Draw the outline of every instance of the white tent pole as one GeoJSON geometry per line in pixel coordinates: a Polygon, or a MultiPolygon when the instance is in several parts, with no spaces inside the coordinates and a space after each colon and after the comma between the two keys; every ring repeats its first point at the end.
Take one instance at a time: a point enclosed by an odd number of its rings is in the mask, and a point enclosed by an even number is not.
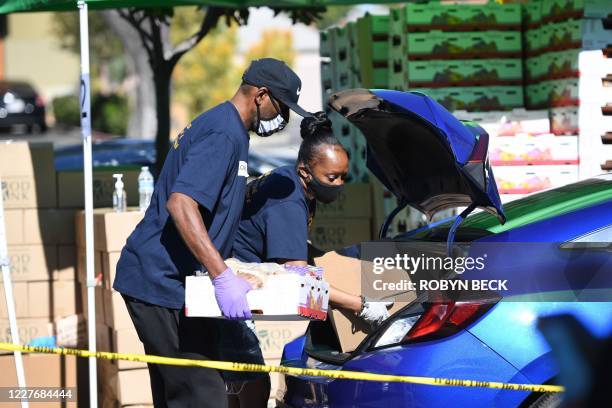
{"type": "MultiPolygon", "coordinates": [[[[92,162],[91,112],[90,107],[89,43],[88,26],[88,7],[84,0],[78,0],[80,33],[81,79],[80,83],[81,93],[81,126],[83,142],[83,159],[84,179],[86,260],[88,327],[88,343],[89,351],[96,352],[96,316],[95,289],[96,283],[94,275],[94,242],[93,209],[92,162]]],[[[97,381],[97,362],[95,357],[89,357],[89,372],[90,408],[98,408],[97,381]]]]}
{"type": "MultiPolygon", "coordinates": [[[[20,339],[18,330],[12,284],[12,278],[10,272],[10,263],[8,254],[6,229],[5,228],[4,206],[3,199],[3,194],[0,190],[0,264],[4,286],[5,296],[10,328],[11,339],[14,344],[20,344],[20,339]]],[[[25,375],[24,370],[22,355],[20,351],[14,351],[14,356],[18,385],[21,388],[26,387],[25,375]]],[[[28,408],[29,405],[27,400],[21,399],[21,408],[28,408]]],[[[2,184],[0,179],[0,186],[2,184]]]]}

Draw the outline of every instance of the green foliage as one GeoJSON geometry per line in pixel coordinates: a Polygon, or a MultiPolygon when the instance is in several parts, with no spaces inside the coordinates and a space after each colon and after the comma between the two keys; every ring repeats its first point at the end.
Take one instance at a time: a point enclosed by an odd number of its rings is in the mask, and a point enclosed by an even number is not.
{"type": "Polygon", "coordinates": [[[92,105],[92,120],[93,118],[92,128],[105,133],[122,136],[126,134],[129,117],[128,101],[126,97],[116,94],[109,95],[95,95],[92,105]]]}
{"type": "MultiPolygon", "coordinates": [[[[92,128],[98,131],[115,135],[125,135],[129,117],[128,102],[125,97],[117,94],[108,95],[94,94],[92,102],[92,117],[93,119],[92,128]]],[[[76,95],[67,95],[54,98],[52,102],[54,115],[57,123],[66,126],[80,126],[80,111],[79,100],[76,95]]]]}
{"type": "Polygon", "coordinates": [[[295,53],[293,49],[293,37],[291,31],[283,29],[268,29],[263,32],[261,40],[257,43],[250,47],[245,56],[245,62],[248,64],[251,60],[267,57],[277,58],[286,62],[288,66],[293,66],[295,59],[295,53]]]}
{"type": "MultiPolygon", "coordinates": [[[[123,49],[121,42],[106,23],[100,12],[90,12],[88,21],[90,36],[90,55],[92,67],[103,61],[110,61],[122,55],[123,49]]],[[[80,53],[79,30],[79,17],[78,12],[62,12],[53,14],[53,18],[51,31],[59,41],[61,47],[78,55],[80,53]]]]}
{"type": "Polygon", "coordinates": [[[62,125],[71,126],[80,126],[80,108],[78,102],[78,98],[74,95],[66,95],[68,96],[55,97],[52,101],[53,112],[57,123],[62,125]]]}
{"type": "Polygon", "coordinates": [[[314,21],[315,24],[318,29],[325,29],[337,23],[346,16],[353,6],[328,6],[323,14],[322,14],[321,18],[314,21]]]}
{"type": "MultiPolygon", "coordinates": [[[[220,24],[209,33],[203,40],[180,60],[173,73],[173,97],[188,108],[190,116],[194,117],[215,105],[232,97],[239,85],[242,72],[241,67],[233,61],[237,43],[237,24],[228,27],[224,24],[220,24]]],[[[196,31],[203,18],[203,12],[190,8],[176,8],[171,33],[171,39],[175,42],[185,38],[191,33],[196,31]]]]}

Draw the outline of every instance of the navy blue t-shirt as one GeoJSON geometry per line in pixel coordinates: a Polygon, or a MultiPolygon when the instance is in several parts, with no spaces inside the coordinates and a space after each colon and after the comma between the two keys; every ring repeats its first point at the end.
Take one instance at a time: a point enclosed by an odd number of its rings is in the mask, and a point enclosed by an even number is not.
{"type": "Polygon", "coordinates": [[[308,231],[315,211],[316,201],[307,199],[295,167],[291,166],[282,166],[262,176],[248,184],[244,208],[237,235],[234,244],[233,255],[241,261],[250,262],[266,262],[278,259],[303,260],[307,261],[308,249],[307,245],[308,231]]]}
{"type": "Polygon", "coordinates": [[[113,287],[121,293],[152,304],[174,309],[181,309],[184,304],[184,278],[202,267],[182,240],[166,208],[167,201],[172,192],[181,193],[189,196],[199,203],[203,220],[211,239],[223,258],[229,257],[241,215],[246,188],[249,137],[237,110],[231,102],[225,102],[201,114],[181,132],[169,152],[155,187],[151,203],[142,220],[127,240],[119,260],[113,287]]]}

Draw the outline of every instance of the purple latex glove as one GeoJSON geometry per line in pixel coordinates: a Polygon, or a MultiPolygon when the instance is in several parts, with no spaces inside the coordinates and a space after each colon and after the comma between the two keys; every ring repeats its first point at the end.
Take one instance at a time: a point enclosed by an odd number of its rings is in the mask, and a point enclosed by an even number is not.
{"type": "Polygon", "coordinates": [[[245,280],[237,276],[233,272],[229,266],[226,270],[212,280],[215,291],[215,297],[221,311],[224,316],[231,319],[251,319],[251,312],[246,299],[246,293],[252,289],[251,285],[245,280]]]}

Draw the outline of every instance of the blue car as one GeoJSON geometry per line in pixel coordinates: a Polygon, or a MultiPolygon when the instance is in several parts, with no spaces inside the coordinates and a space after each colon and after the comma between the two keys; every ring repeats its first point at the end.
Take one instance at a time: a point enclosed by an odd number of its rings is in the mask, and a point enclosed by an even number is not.
{"type": "MultiPolygon", "coordinates": [[[[454,241],[474,246],[501,243],[522,243],[522,250],[504,255],[515,273],[525,279],[547,273],[546,282],[565,282],[562,288],[538,289],[525,285],[523,295],[536,295],[521,301],[500,297],[469,301],[414,302],[397,312],[369,334],[353,352],[340,352],[337,338],[329,322],[312,322],[305,334],[285,346],[281,365],[401,375],[452,378],[513,383],[554,384],[558,371],[550,349],[536,327],[538,317],[564,313],[573,315],[597,336],[609,336],[612,328],[612,302],[562,301],[563,290],[570,300],[579,288],[581,296],[592,290],[610,290],[609,277],[612,270],[612,174],[604,175],[566,186],[541,192],[502,206],[487,157],[488,136],[477,124],[460,122],[434,101],[422,94],[380,90],[348,90],[331,96],[329,105],[361,129],[368,145],[368,166],[397,198],[401,208],[409,205],[429,215],[446,208],[467,207],[461,216],[394,237],[399,242],[435,242],[448,246],[454,241]],[[476,207],[484,211],[468,215],[476,207]],[[547,300],[548,289],[556,295],[547,300]]],[[[456,387],[442,387],[402,383],[360,381],[283,375],[284,386],[276,397],[278,407],[555,407],[561,404],[562,394],[456,387]]],[[[360,245],[341,251],[360,257],[360,245]]],[[[380,238],[385,238],[384,224],[380,238]]]]}

